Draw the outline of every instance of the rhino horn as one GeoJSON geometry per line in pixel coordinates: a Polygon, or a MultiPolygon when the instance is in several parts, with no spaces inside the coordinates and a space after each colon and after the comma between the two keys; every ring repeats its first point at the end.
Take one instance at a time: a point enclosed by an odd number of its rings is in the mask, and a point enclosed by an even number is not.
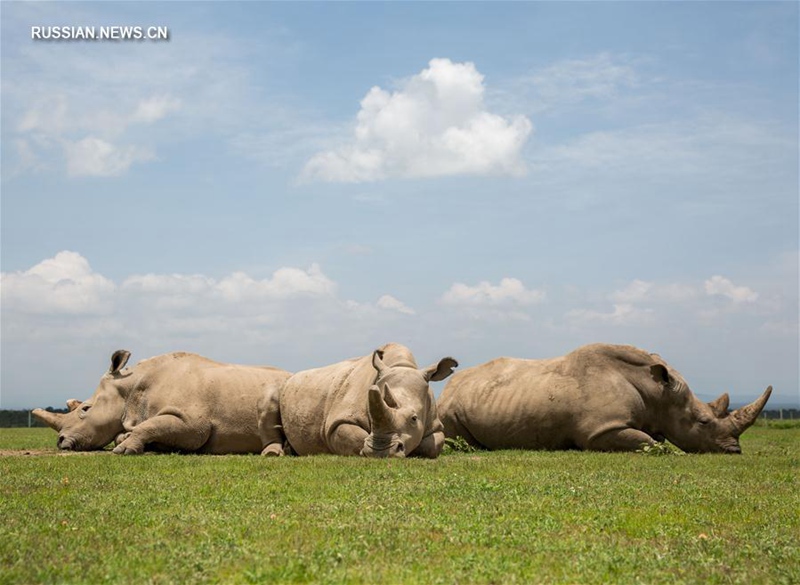
{"type": "Polygon", "coordinates": [[[724,393],[716,399],[708,403],[709,407],[711,408],[717,418],[723,418],[728,415],[729,399],[728,393],[724,393]]]}
{"type": "MultiPolygon", "coordinates": [[[[372,432],[379,431],[384,431],[393,428],[394,418],[392,410],[377,385],[372,385],[369,390],[368,395],[368,400],[369,412],[372,428],[372,432]]],[[[394,399],[389,395],[390,399],[394,399]]]]}
{"type": "Polygon", "coordinates": [[[81,401],[77,399],[70,399],[66,401],[67,406],[70,412],[78,408],[82,402],[83,401],[81,401]]]}
{"type": "Polygon", "coordinates": [[[768,400],[772,391],[772,386],[769,386],[759,398],[753,402],[732,412],[730,416],[733,420],[735,424],[737,435],[740,435],[755,422],[768,400]]]}
{"type": "Polygon", "coordinates": [[[63,414],[50,412],[49,411],[37,408],[32,411],[32,415],[56,431],[60,431],[63,425],[63,414]]]}

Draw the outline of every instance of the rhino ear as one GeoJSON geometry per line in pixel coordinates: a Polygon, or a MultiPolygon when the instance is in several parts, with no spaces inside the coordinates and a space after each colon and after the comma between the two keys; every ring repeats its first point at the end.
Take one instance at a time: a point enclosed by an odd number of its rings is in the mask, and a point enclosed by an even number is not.
{"type": "Polygon", "coordinates": [[[724,393],[713,401],[708,403],[709,407],[710,407],[717,418],[723,418],[728,415],[729,399],[728,393],[724,393]]]}
{"type": "Polygon", "coordinates": [[[379,378],[383,376],[387,368],[383,361],[384,352],[380,349],[377,349],[373,352],[372,361],[373,366],[378,373],[379,374],[379,378]]]}
{"type": "Polygon", "coordinates": [[[121,369],[125,367],[130,357],[131,353],[126,350],[117,350],[112,354],[111,359],[111,365],[108,372],[110,374],[117,374],[121,369]]]}
{"type": "Polygon", "coordinates": [[[666,367],[660,364],[655,364],[650,367],[650,374],[654,381],[661,385],[665,387],[669,387],[671,385],[672,381],[666,367]]]}
{"type": "Polygon", "coordinates": [[[441,359],[438,363],[430,366],[422,370],[424,376],[427,381],[438,381],[443,380],[453,373],[454,368],[458,366],[458,362],[452,357],[446,357],[441,359]]]}

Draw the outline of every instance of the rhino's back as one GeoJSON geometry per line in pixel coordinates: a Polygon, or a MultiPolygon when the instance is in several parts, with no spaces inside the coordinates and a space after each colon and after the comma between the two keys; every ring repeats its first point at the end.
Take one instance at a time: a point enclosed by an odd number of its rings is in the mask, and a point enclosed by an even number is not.
{"type": "Polygon", "coordinates": [[[188,415],[187,420],[208,420],[212,427],[211,436],[199,451],[209,453],[248,453],[261,451],[261,442],[258,431],[258,401],[268,386],[282,386],[291,373],[269,366],[250,366],[221,363],[196,354],[180,352],[140,361],[131,371],[136,378],[136,391],[131,393],[126,409],[129,416],[140,416],[139,422],[171,409],[177,409],[188,415]]]}
{"type": "Polygon", "coordinates": [[[580,389],[577,380],[564,374],[564,359],[530,360],[510,358],[500,358],[455,374],[445,388],[437,404],[447,437],[453,437],[460,434],[473,443],[491,449],[515,448],[536,449],[563,449],[575,446],[573,432],[575,425],[576,405],[579,401],[580,389]]]}
{"type": "Polygon", "coordinates": [[[332,452],[328,443],[329,430],[338,423],[347,422],[364,426],[369,425],[366,409],[366,392],[375,375],[369,355],[314,369],[301,371],[291,376],[284,386],[280,399],[281,417],[285,434],[294,451],[300,455],[306,455],[332,452]]]}

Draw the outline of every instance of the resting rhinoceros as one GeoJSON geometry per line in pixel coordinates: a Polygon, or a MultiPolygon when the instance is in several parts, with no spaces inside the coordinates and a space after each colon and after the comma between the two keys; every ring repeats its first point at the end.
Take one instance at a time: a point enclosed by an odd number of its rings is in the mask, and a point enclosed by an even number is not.
{"type": "Polygon", "coordinates": [[[728,411],[729,397],[725,393],[708,405],[696,398],[682,377],[658,356],[630,346],[595,344],[582,347],[563,357],[540,360],[501,358],[460,372],[449,381],[437,403],[447,438],[461,436],[472,445],[492,449],[514,448],[559,450],[573,448],[604,451],[631,451],[665,438],[687,452],[714,452],[741,453],[738,438],[755,420],[771,394],[770,386],[756,402],[732,412],[728,411]]]}
{"type": "Polygon", "coordinates": [[[112,353],[110,370],[102,377],[93,397],[83,402],[73,399],[68,400],[69,413],[62,414],[36,409],[32,414],[59,432],[57,447],[67,450],[88,450],[101,449],[116,439],[115,454],[139,454],[146,449],[212,453],[256,453],[263,451],[281,455],[283,441],[277,409],[278,395],[283,382],[292,374],[276,368],[223,364],[191,353],[171,353],[140,361],[135,367],[123,369],[131,354],[123,349],[112,353]],[[260,434],[258,412],[259,400],[265,409],[264,428],[260,434]]]}
{"type": "Polygon", "coordinates": [[[448,356],[430,367],[418,369],[412,353],[404,346],[391,343],[366,356],[349,360],[325,367],[298,372],[286,382],[280,397],[280,413],[289,446],[299,455],[327,453],[379,457],[400,457],[411,455],[434,458],[442,451],[444,436],[429,382],[443,380],[451,374],[458,362],[448,356]]]}

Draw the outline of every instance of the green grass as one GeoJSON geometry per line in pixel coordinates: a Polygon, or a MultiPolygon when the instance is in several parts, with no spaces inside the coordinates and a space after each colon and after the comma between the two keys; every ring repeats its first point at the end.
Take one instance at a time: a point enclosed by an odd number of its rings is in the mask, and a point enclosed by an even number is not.
{"type": "Polygon", "coordinates": [[[744,456],[702,455],[649,457],[645,454],[514,452],[453,453],[433,461],[413,459],[394,461],[328,457],[267,459],[256,456],[151,455],[123,457],[110,454],[62,455],[54,450],[55,433],[47,429],[0,429],[0,449],[44,450],[46,454],[0,456],[0,583],[279,583],[283,582],[408,583],[800,583],[800,428],[753,427],[742,439],[744,456]]]}

